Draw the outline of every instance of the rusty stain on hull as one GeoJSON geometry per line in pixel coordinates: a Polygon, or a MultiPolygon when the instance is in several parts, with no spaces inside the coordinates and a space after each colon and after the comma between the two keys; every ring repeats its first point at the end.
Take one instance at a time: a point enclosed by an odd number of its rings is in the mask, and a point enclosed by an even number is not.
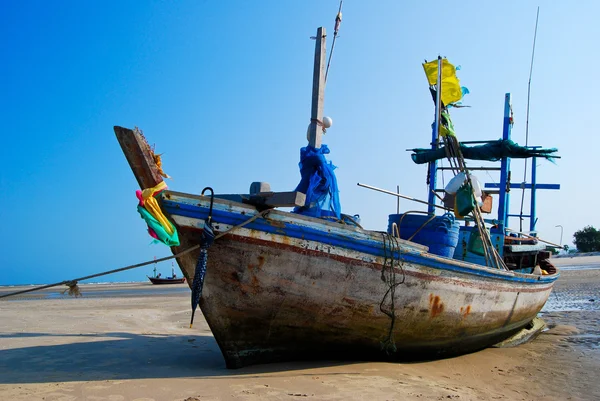
{"type": "Polygon", "coordinates": [[[434,318],[439,315],[444,311],[444,305],[441,301],[440,297],[436,295],[432,294],[429,295],[430,312],[431,318],[434,318]]]}
{"type": "Polygon", "coordinates": [[[463,308],[462,306],[460,309],[460,314],[462,315],[463,319],[468,317],[467,316],[471,313],[471,305],[467,305],[467,306],[463,308]]]}
{"type": "Polygon", "coordinates": [[[249,264],[248,266],[249,270],[259,269],[264,265],[265,261],[265,259],[263,255],[259,255],[257,258],[258,260],[257,264],[249,264]]]}

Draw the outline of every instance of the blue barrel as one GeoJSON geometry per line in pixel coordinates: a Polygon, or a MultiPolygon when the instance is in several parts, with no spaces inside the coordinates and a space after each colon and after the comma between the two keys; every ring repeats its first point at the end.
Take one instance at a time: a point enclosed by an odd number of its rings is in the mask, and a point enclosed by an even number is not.
{"type": "MultiPolygon", "coordinates": [[[[456,247],[458,243],[459,235],[460,223],[454,219],[453,214],[448,213],[441,216],[437,216],[420,230],[410,241],[430,247],[428,252],[438,255],[452,258],[456,247]]],[[[388,233],[393,234],[391,225],[395,222],[399,229],[401,239],[408,239],[432,216],[421,214],[389,214],[388,233]]]]}

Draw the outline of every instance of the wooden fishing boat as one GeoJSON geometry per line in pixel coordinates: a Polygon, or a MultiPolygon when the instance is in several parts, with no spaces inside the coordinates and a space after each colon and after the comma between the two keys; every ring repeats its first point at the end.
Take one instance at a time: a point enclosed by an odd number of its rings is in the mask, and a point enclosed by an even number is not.
{"type": "MultiPolygon", "coordinates": [[[[206,252],[208,264],[201,288],[200,308],[224,356],[228,368],[236,368],[253,364],[297,359],[333,357],[372,360],[449,355],[474,351],[504,340],[529,324],[545,304],[559,272],[544,275],[533,274],[533,270],[513,271],[430,252],[428,246],[403,239],[392,231],[367,231],[349,216],[315,216],[280,210],[276,207],[306,207],[305,192],[272,193],[264,184],[254,183],[249,194],[204,196],[165,190],[151,191],[161,212],[176,229],[179,238],[172,250],[189,285],[193,287],[205,229],[209,223],[218,237],[206,252]]],[[[115,126],[117,137],[141,188],[156,188],[162,183],[161,164],[139,131],[115,126]]],[[[317,41],[310,146],[319,150],[322,113],[324,30],[319,27],[317,41]]]]}

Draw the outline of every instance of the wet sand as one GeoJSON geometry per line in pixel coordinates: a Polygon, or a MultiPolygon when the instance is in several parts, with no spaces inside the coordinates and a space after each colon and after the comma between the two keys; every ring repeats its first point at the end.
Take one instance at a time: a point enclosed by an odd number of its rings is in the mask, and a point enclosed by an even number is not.
{"type": "Polygon", "coordinates": [[[589,268],[584,270],[564,270],[542,315],[551,328],[533,341],[515,348],[493,348],[454,358],[414,363],[379,363],[324,361],[284,363],[257,366],[227,371],[217,345],[205,321],[197,315],[194,329],[189,329],[190,306],[188,286],[159,287],[146,284],[82,285],[83,297],[75,299],[61,297],[56,289],[0,301],[0,400],[43,400],[47,401],[88,400],[100,401],[203,400],[287,400],[302,399],[325,400],[568,400],[600,400],[600,257],[555,259],[558,266],[581,265],[589,268]]]}

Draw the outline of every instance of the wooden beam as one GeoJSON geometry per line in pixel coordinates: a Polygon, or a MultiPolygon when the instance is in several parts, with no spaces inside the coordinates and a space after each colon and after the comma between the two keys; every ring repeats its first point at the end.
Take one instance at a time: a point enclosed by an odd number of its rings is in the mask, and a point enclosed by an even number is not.
{"type": "Polygon", "coordinates": [[[249,196],[252,203],[257,202],[262,203],[267,206],[274,207],[287,207],[304,206],[306,199],[306,195],[303,193],[295,191],[290,192],[264,192],[249,196]]]}
{"type": "Polygon", "coordinates": [[[152,151],[146,140],[138,130],[134,131],[130,129],[118,126],[114,126],[114,130],[118,141],[137,181],[141,189],[151,188],[164,181],[155,162],[152,151]]]}
{"type": "MultiPolygon", "coordinates": [[[[549,189],[556,190],[560,189],[560,184],[539,184],[535,183],[535,189],[549,189]]],[[[530,189],[532,188],[532,184],[528,183],[524,184],[520,183],[510,183],[510,188],[513,189],[522,189],[523,187],[526,189],[530,189]]],[[[498,183],[485,183],[485,188],[501,188],[501,185],[498,183]]]]}
{"type": "MultiPolygon", "coordinates": [[[[499,167],[468,167],[468,170],[471,171],[499,171],[502,169],[499,167]]],[[[441,170],[453,170],[453,167],[439,167],[436,169],[441,170]]]]}
{"type": "Polygon", "coordinates": [[[547,246],[543,243],[539,243],[532,245],[528,244],[522,245],[505,245],[505,249],[510,252],[514,253],[531,252],[536,253],[540,251],[541,250],[545,250],[547,246]]]}
{"type": "Polygon", "coordinates": [[[279,207],[300,207],[304,206],[306,198],[306,194],[296,191],[290,192],[263,192],[255,194],[214,194],[215,198],[223,199],[236,202],[250,204],[256,206],[262,206],[270,208],[279,207]]]}
{"type": "Polygon", "coordinates": [[[309,145],[317,149],[321,147],[322,125],[324,99],[325,81],[326,36],[326,31],[324,27],[320,27],[317,31],[316,39],[313,78],[312,100],[311,111],[311,121],[309,131],[309,145]]]}

